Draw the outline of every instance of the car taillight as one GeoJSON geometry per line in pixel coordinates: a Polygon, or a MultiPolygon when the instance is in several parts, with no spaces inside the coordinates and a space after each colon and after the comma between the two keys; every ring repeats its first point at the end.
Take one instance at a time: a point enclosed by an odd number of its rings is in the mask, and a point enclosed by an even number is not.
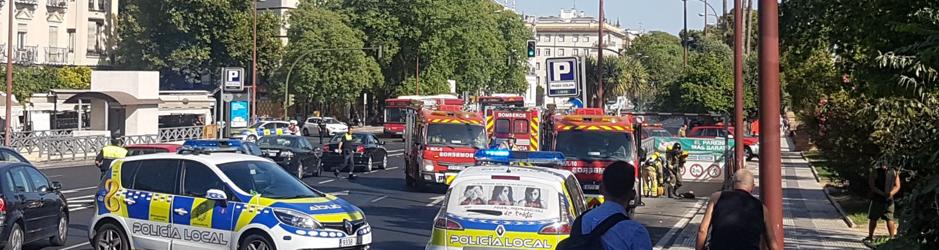
{"type": "Polygon", "coordinates": [[[325,152],[329,151],[329,145],[327,144],[322,146],[322,150],[325,152]]]}
{"type": "Polygon", "coordinates": [[[356,149],[356,152],[359,153],[364,153],[365,151],[365,147],[363,145],[359,145],[356,149]]]}
{"type": "Polygon", "coordinates": [[[0,212],[6,212],[6,208],[5,199],[1,198],[0,199],[0,212]]]}
{"type": "Polygon", "coordinates": [[[456,230],[463,230],[463,227],[459,223],[448,218],[444,217],[445,218],[440,218],[436,219],[434,226],[434,227],[439,229],[456,230]]]}
{"type": "Polygon", "coordinates": [[[542,228],[539,232],[539,234],[556,235],[565,235],[570,234],[571,229],[571,225],[567,223],[553,223],[555,224],[548,225],[542,228]]]}

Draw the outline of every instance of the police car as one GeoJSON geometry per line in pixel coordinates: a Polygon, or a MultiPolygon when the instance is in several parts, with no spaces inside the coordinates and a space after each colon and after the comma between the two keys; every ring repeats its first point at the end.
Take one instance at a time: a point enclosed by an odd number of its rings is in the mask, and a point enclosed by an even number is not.
{"type": "Polygon", "coordinates": [[[571,172],[559,169],[527,165],[542,165],[550,161],[562,164],[563,155],[556,152],[530,152],[487,150],[481,150],[475,154],[479,166],[470,167],[460,172],[449,187],[447,197],[435,219],[431,238],[426,248],[427,250],[457,249],[554,249],[560,241],[568,237],[574,219],[586,210],[582,191],[575,177],[571,172]]]}
{"type": "Polygon", "coordinates": [[[256,142],[258,138],[265,136],[272,135],[278,135],[289,134],[288,130],[287,130],[290,124],[284,121],[261,121],[243,129],[237,130],[232,134],[234,134],[234,138],[251,142],[256,142]]]}
{"type": "Polygon", "coordinates": [[[136,156],[115,161],[104,177],[95,196],[96,206],[89,236],[92,245],[104,249],[315,249],[321,248],[368,249],[372,241],[371,229],[361,209],[339,198],[315,190],[293,177],[271,160],[249,155],[229,153],[198,154],[201,151],[192,151],[197,154],[178,154],[167,153],[136,156]]]}

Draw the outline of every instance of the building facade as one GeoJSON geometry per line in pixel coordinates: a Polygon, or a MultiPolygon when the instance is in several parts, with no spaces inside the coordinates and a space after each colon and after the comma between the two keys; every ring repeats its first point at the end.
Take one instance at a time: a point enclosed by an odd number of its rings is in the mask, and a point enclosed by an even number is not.
{"type": "Polygon", "coordinates": [[[6,62],[9,23],[5,22],[9,19],[10,8],[14,8],[12,25],[13,33],[13,61],[18,64],[27,65],[79,65],[95,67],[109,64],[108,57],[114,47],[114,40],[110,38],[115,34],[119,0],[6,0],[0,2],[0,52],[0,60],[6,62]]]}
{"type": "MultiPolygon", "coordinates": [[[[546,73],[545,59],[556,57],[596,57],[598,53],[597,48],[599,37],[598,31],[601,23],[594,17],[585,16],[583,11],[571,9],[562,9],[559,16],[535,17],[526,17],[526,25],[532,29],[536,43],[536,56],[530,60],[531,74],[535,76],[535,81],[537,85],[545,89],[546,73]]],[[[604,56],[617,56],[629,46],[631,36],[623,29],[614,24],[603,23],[604,32],[603,49],[604,56]]],[[[545,97],[543,104],[554,104],[560,107],[568,107],[567,98],[553,98],[545,97]]]]}
{"type": "Polygon", "coordinates": [[[256,1],[256,9],[259,11],[266,11],[275,13],[278,16],[282,18],[283,24],[280,30],[276,36],[282,40],[282,42],[286,43],[288,39],[287,34],[287,30],[289,27],[287,23],[288,13],[291,10],[296,9],[300,1],[298,0],[266,0],[262,1],[256,1]]]}

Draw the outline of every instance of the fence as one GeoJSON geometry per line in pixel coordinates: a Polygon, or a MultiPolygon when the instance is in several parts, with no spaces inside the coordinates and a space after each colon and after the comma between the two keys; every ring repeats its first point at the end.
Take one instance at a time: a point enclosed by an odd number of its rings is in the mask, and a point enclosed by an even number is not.
{"type": "MultiPolygon", "coordinates": [[[[13,132],[10,147],[24,154],[29,158],[35,161],[63,161],[92,159],[102,147],[110,143],[110,137],[105,135],[73,136],[71,128],[61,130],[29,131],[13,132]]],[[[203,138],[205,127],[201,126],[161,128],[158,135],[143,135],[125,136],[119,138],[124,145],[171,142],[203,138]]]]}

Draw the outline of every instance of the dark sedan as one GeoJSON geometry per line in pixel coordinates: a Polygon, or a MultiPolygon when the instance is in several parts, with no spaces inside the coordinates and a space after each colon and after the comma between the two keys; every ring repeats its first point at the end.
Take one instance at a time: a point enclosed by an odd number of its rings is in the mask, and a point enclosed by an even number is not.
{"type": "MultiPolygon", "coordinates": [[[[382,169],[386,168],[388,155],[387,151],[384,147],[384,142],[380,141],[374,134],[366,133],[353,133],[353,144],[356,149],[354,153],[354,162],[356,169],[368,172],[376,168],[382,169]]],[[[323,156],[322,154],[323,165],[329,170],[336,168],[342,168],[343,160],[342,154],[338,150],[339,143],[344,135],[340,134],[333,137],[328,144],[323,145],[323,156]]]]}
{"type": "Polygon", "coordinates": [[[273,160],[286,170],[301,179],[308,175],[319,176],[322,172],[319,149],[315,148],[305,137],[290,135],[278,135],[274,136],[266,136],[258,139],[257,144],[260,148],[263,156],[273,160]]]}
{"type": "Polygon", "coordinates": [[[55,246],[63,246],[66,242],[69,226],[69,215],[66,199],[60,191],[61,185],[57,182],[50,182],[47,177],[34,167],[26,163],[0,162],[0,196],[0,222],[2,226],[0,230],[0,242],[5,249],[22,249],[23,245],[34,242],[45,241],[55,246]]]}

